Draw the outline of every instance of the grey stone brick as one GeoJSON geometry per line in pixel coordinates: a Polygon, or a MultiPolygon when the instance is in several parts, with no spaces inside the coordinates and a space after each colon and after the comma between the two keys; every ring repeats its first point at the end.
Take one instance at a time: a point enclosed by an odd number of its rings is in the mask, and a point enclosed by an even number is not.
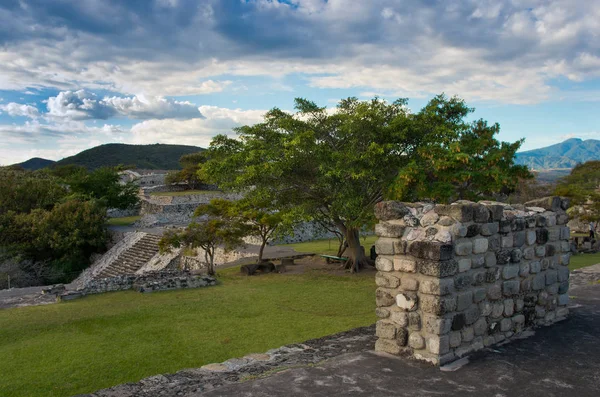
{"type": "Polygon", "coordinates": [[[502,268],[502,273],[503,279],[507,280],[515,278],[519,275],[520,267],[519,265],[507,265],[502,268]]]}
{"type": "Polygon", "coordinates": [[[506,296],[510,296],[518,294],[520,289],[520,284],[519,280],[511,280],[507,281],[503,281],[503,294],[506,296]]]}

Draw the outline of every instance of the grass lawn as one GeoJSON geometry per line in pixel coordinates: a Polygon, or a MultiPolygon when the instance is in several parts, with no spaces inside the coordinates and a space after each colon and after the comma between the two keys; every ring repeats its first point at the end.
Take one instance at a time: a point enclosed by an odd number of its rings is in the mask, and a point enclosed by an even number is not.
{"type": "Polygon", "coordinates": [[[131,225],[141,219],[141,216],[129,216],[131,217],[110,218],[108,220],[107,224],[113,226],[127,226],[131,225]]]}
{"type": "Polygon", "coordinates": [[[581,253],[576,255],[572,255],[570,259],[569,268],[571,271],[577,269],[588,266],[594,265],[600,263],[600,253],[596,253],[590,254],[581,253]]]}
{"type": "Polygon", "coordinates": [[[79,300],[53,305],[0,310],[0,396],[68,396],[88,392],[157,374],[166,373],[241,356],[374,323],[374,285],[373,274],[337,276],[315,272],[298,275],[272,274],[250,277],[238,275],[239,268],[232,268],[221,271],[221,285],[214,287],[142,294],[130,291],[91,296],[79,300]]]}
{"type": "Polygon", "coordinates": [[[216,191],[212,190],[184,190],[186,191],[168,192],[151,192],[150,195],[153,196],[180,196],[193,195],[204,194],[213,193],[216,191]]]}
{"type": "MultiPolygon", "coordinates": [[[[319,254],[332,255],[336,255],[338,247],[338,239],[326,239],[324,240],[319,240],[307,242],[300,243],[286,244],[284,245],[291,247],[299,252],[311,252],[319,254]]],[[[377,239],[376,235],[370,235],[372,236],[361,237],[360,242],[364,246],[367,256],[369,253],[370,247],[374,244],[377,239]]]]}

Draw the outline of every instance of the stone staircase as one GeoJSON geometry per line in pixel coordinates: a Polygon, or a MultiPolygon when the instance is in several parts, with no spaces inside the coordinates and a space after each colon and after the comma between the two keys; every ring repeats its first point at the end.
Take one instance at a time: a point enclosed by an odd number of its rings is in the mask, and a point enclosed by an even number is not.
{"type": "Polygon", "coordinates": [[[122,252],[101,271],[92,278],[96,279],[112,277],[124,274],[131,274],[135,273],[159,252],[158,243],[162,237],[151,234],[145,234],[142,238],[137,241],[130,247],[122,252]]]}

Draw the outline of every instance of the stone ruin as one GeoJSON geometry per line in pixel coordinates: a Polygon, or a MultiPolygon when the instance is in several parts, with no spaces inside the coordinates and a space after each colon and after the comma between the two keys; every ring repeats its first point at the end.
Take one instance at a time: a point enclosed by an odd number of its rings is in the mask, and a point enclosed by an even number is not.
{"type": "Polygon", "coordinates": [[[570,203],[556,196],[533,201],[521,206],[485,201],[477,203],[462,201],[449,205],[387,201],[376,205],[376,215],[379,220],[375,230],[379,238],[377,242],[376,311],[378,317],[376,351],[409,356],[438,365],[448,363],[477,350],[521,336],[523,332],[537,326],[550,325],[568,316],[569,262],[570,256],[568,218],[565,211],[570,203]]]}

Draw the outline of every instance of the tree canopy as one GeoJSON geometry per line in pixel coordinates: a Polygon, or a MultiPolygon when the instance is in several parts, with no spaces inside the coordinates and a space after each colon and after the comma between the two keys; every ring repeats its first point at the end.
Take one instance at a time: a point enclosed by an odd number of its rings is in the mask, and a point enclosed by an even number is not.
{"type": "Polygon", "coordinates": [[[514,187],[516,176],[529,176],[527,168],[513,165],[514,154],[522,141],[511,144],[495,141],[494,136],[499,130],[499,125],[488,126],[484,120],[468,123],[465,119],[471,111],[460,98],[434,97],[419,113],[411,113],[407,107],[407,100],[402,99],[389,103],[377,98],[367,101],[350,98],[341,100],[334,113],[305,99],[295,99],[296,113],[288,113],[276,108],[265,114],[263,123],[237,128],[239,139],[232,139],[222,135],[214,138],[208,151],[209,159],[200,172],[222,188],[244,191],[249,196],[269,197],[277,208],[293,208],[296,214],[329,219],[347,239],[350,259],[347,265],[357,269],[368,262],[358,238],[359,229],[374,222],[373,205],[384,199],[449,201],[458,198],[485,198],[487,194],[500,189],[514,187]]]}
{"type": "Polygon", "coordinates": [[[199,173],[201,166],[206,160],[205,153],[203,152],[182,155],[179,161],[182,169],[178,171],[173,171],[168,174],[166,178],[166,184],[185,184],[188,189],[197,189],[202,183],[199,173]]]}
{"type": "Polygon", "coordinates": [[[576,216],[585,221],[596,221],[600,220],[600,161],[595,160],[579,164],[573,168],[570,174],[559,181],[555,193],[558,195],[572,198],[573,210],[572,215],[576,216]]]}

